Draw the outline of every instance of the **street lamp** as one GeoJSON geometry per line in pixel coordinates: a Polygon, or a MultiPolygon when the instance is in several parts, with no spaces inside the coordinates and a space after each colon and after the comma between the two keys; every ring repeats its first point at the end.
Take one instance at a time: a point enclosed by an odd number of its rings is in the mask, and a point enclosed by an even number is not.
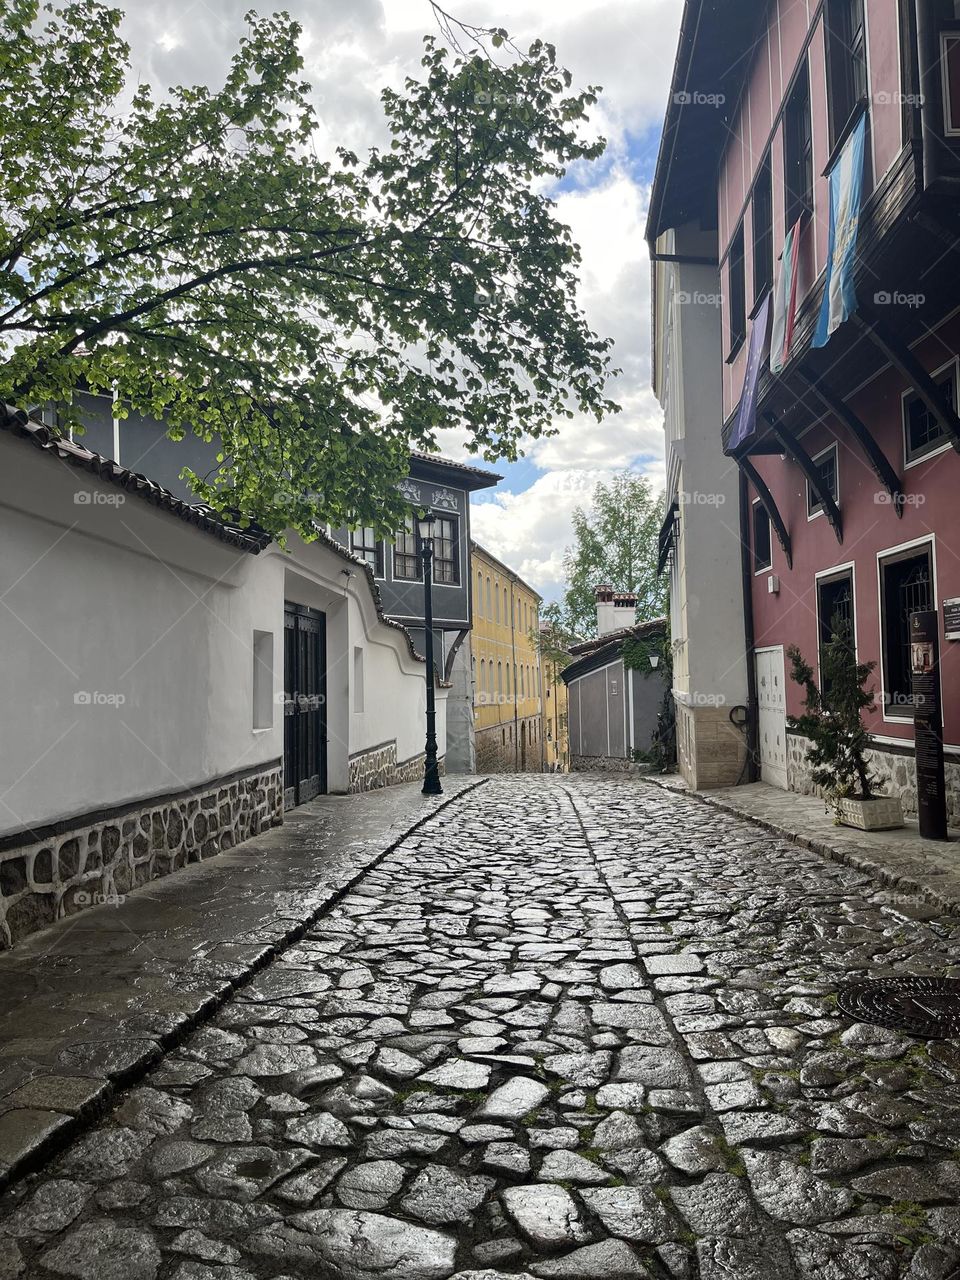
{"type": "Polygon", "coordinates": [[[435,699],[435,678],[432,591],[432,565],[434,526],[435,519],[430,512],[416,518],[416,528],[420,543],[423,564],[426,671],[426,732],[424,777],[422,795],[439,795],[443,793],[439,773],[437,751],[435,699]]]}

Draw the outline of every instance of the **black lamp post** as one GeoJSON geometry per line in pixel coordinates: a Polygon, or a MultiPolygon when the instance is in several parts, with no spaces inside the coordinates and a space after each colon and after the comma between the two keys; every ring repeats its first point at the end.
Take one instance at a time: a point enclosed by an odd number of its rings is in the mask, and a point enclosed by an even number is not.
{"type": "Polygon", "coordinates": [[[430,512],[416,520],[423,564],[426,667],[426,733],[424,778],[422,793],[426,795],[443,795],[439,772],[437,753],[435,697],[435,672],[432,597],[432,568],[434,517],[430,512]]]}

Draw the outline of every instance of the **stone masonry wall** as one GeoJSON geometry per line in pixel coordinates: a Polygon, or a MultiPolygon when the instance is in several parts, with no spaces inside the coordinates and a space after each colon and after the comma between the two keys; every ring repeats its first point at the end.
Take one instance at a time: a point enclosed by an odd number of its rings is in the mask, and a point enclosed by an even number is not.
{"type": "MultiPolygon", "coordinates": [[[[397,763],[396,740],[350,756],[348,789],[350,793],[363,792],[402,783],[422,780],[425,766],[425,753],[421,753],[403,762],[397,763]]],[[[445,761],[442,756],[439,761],[439,771],[442,776],[445,772],[445,761]]]]}
{"type": "MultiPolygon", "coordinates": [[[[915,816],[917,812],[916,776],[913,756],[877,747],[867,752],[867,758],[879,792],[899,797],[904,813],[915,816]]],[[[821,795],[821,790],[812,781],[806,755],[810,742],[799,734],[787,733],[787,776],[789,789],[802,794],[821,795]]],[[[960,762],[948,757],[945,762],[947,815],[949,826],[960,827],[960,762]]]]}
{"type": "MultiPolygon", "coordinates": [[[[541,772],[541,741],[528,741],[526,749],[526,767],[522,771],[519,764],[520,749],[512,736],[514,725],[512,721],[476,732],[476,769],[478,773],[541,772]],[[502,740],[505,732],[508,740],[502,740]]],[[[534,724],[538,725],[538,732],[542,732],[539,717],[526,717],[517,723],[516,732],[519,736],[522,726],[526,726],[528,736],[532,733],[534,724]]]]}
{"type": "Polygon", "coordinates": [[[676,716],[678,765],[685,781],[693,790],[736,785],[742,775],[747,749],[746,735],[730,722],[728,706],[690,706],[674,698],[676,716]]]}
{"type": "Polygon", "coordinates": [[[616,773],[648,773],[651,766],[624,758],[601,756],[571,755],[571,772],[592,772],[596,771],[616,773]]]}
{"type": "Polygon", "coordinates": [[[160,802],[149,802],[116,815],[86,823],[82,818],[58,835],[36,842],[26,832],[24,841],[0,852],[0,949],[5,949],[34,932],[87,907],[116,902],[133,889],[197,861],[218,854],[283,821],[281,769],[279,763],[273,767],[160,802]]]}

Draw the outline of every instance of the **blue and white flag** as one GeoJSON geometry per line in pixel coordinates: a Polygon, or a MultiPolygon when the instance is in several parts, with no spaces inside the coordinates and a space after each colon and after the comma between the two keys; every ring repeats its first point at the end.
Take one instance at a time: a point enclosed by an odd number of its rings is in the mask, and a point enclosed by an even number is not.
{"type": "Polygon", "coordinates": [[[829,175],[830,204],[829,243],[823,301],[816,330],[811,345],[815,348],[824,347],[833,333],[857,308],[853,273],[862,191],[866,120],[865,114],[859,121],[847,140],[839,157],[829,175]]]}

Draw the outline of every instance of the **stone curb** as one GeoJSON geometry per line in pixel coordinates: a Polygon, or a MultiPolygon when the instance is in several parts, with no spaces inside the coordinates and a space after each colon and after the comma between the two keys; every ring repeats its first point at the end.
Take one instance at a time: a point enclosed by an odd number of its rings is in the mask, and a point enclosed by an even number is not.
{"type": "MultiPolygon", "coordinates": [[[[150,1046],[132,1059],[124,1068],[102,1078],[77,1077],[84,1085],[89,1084],[89,1096],[76,1105],[73,1115],[63,1115],[47,1107],[32,1114],[51,1116],[51,1121],[42,1132],[26,1135],[21,1154],[0,1165],[0,1192],[44,1165],[110,1109],[119,1095],[132,1084],[140,1081],[164,1054],[177,1047],[217,1012],[227,1000],[312,928],[321,917],[399,845],[445,809],[486,784],[488,778],[478,778],[446,796],[415,821],[396,831],[389,842],[330,884],[321,902],[315,899],[307,915],[266,944],[254,959],[224,980],[215,993],[204,992],[194,1009],[188,1010],[175,1029],[140,1042],[150,1046]]],[[[236,847],[238,852],[264,836],[258,836],[236,847]]],[[[0,1120],[17,1114],[17,1110],[0,1113],[0,1120]]],[[[166,885],[177,879],[176,875],[162,879],[166,885]]],[[[209,868],[215,866],[215,859],[201,865],[209,868]]],[[[282,831],[282,827],[272,829],[272,834],[282,831]]]]}
{"type": "Polygon", "coordinates": [[[647,776],[643,781],[671,794],[681,795],[715,809],[737,817],[775,835],[783,837],[829,860],[852,868],[872,877],[885,887],[897,890],[905,896],[921,898],[945,913],[960,916],[960,897],[943,893],[923,879],[894,871],[888,866],[868,856],[854,853],[757,816],[734,804],[659,778],[647,776]]]}

